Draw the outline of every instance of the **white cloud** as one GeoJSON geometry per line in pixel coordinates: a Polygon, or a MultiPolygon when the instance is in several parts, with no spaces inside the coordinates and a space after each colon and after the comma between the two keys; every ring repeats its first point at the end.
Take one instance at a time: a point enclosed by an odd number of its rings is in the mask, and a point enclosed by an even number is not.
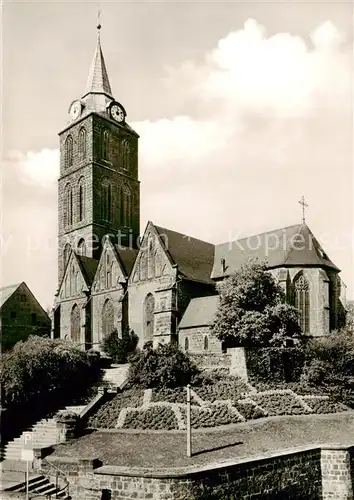
{"type": "MultiPolygon", "coordinates": [[[[343,35],[329,21],[318,27],[310,35],[312,47],[299,37],[286,33],[267,36],[266,29],[249,19],[242,30],[230,33],[219,41],[216,48],[206,54],[203,62],[187,61],[178,68],[167,67],[166,91],[176,89],[181,101],[191,103],[187,114],[184,109],[178,115],[154,121],[145,121],[132,124],[140,135],[141,212],[143,225],[148,218],[163,225],[216,242],[224,241],[231,237],[295,223],[301,220],[301,211],[297,203],[303,193],[309,202],[308,221],[318,238],[325,234],[326,250],[337,265],[343,269],[343,278],[349,282],[352,276],[352,214],[353,184],[352,161],[352,79],[351,52],[345,47],[343,35]],[[339,248],[338,241],[346,242],[343,248],[339,248]]],[[[11,211],[12,221],[25,231],[34,231],[42,210],[49,211],[47,222],[56,218],[56,198],[52,195],[58,172],[58,151],[44,150],[14,157],[12,161],[23,175],[16,180],[17,185],[26,184],[26,189],[21,189],[24,207],[11,211]],[[26,196],[32,195],[35,184],[37,196],[28,203],[26,196]]],[[[56,269],[56,249],[50,248],[45,266],[56,269]]],[[[55,234],[56,227],[41,225],[40,235],[55,234]]],[[[37,279],[39,267],[33,263],[33,282],[37,279]]],[[[8,275],[14,275],[12,260],[9,259],[8,275]]],[[[40,294],[45,295],[48,285],[43,282],[40,294]]],[[[22,271],[21,262],[16,264],[16,276],[22,271]]]]}

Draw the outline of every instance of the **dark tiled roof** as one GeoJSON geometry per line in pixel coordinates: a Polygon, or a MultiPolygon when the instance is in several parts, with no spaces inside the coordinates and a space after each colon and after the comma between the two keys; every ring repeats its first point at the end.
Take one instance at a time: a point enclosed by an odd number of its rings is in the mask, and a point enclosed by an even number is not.
{"type": "Polygon", "coordinates": [[[122,264],[123,264],[126,275],[127,276],[129,276],[133,267],[136,257],[138,253],[138,250],[130,248],[125,248],[115,244],[115,248],[122,264]]]}
{"type": "Polygon", "coordinates": [[[195,298],[191,300],[183,316],[179,325],[179,329],[190,328],[200,326],[207,326],[211,324],[215,316],[218,305],[219,299],[219,295],[205,297],[195,298]]]}
{"type": "Polygon", "coordinates": [[[98,264],[97,260],[89,257],[78,255],[76,255],[83,273],[89,287],[92,283],[94,279],[98,264]]]}
{"type": "Polygon", "coordinates": [[[178,265],[179,272],[187,279],[194,281],[210,284],[214,283],[211,279],[211,272],[213,267],[214,255],[214,245],[210,243],[184,235],[180,233],[164,228],[158,226],[154,226],[158,232],[162,242],[170,256],[173,263],[178,265]]]}
{"type": "Polygon", "coordinates": [[[8,300],[19,287],[22,283],[18,283],[16,284],[10,285],[0,288],[0,308],[2,307],[4,303],[8,300]]]}
{"type": "Polygon", "coordinates": [[[340,271],[328,257],[306,224],[300,224],[252,236],[231,242],[220,244],[215,246],[215,255],[214,264],[211,277],[215,279],[227,276],[241,267],[248,259],[255,258],[262,260],[266,260],[269,268],[280,267],[311,266],[317,266],[340,271]],[[224,259],[224,272],[222,268],[222,259],[224,259]]]}

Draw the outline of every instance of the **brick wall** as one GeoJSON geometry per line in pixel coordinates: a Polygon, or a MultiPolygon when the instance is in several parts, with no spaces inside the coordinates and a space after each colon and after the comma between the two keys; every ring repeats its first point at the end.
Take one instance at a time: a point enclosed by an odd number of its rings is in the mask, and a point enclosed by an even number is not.
{"type": "Polygon", "coordinates": [[[348,449],[343,446],[337,446],[333,445],[322,449],[321,457],[323,500],[329,500],[333,499],[338,500],[353,500],[353,470],[351,467],[353,463],[353,448],[348,449]]]}

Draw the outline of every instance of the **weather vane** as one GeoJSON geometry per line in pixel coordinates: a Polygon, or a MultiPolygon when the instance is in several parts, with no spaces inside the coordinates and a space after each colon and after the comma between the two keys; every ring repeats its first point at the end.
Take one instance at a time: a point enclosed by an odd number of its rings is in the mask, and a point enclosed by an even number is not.
{"type": "Polygon", "coordinates": [[[304,196],[302,196],[301,200],[298,202],[301,206],[302,204],[302,223],[305,224],[305,208],[309,206],[308,205],[305,200],[304,196]]]}
{"type": "Polygon", "coordinates": [[[101,28],[101,22],[100,24],[101,14],[100,5],[98,2],[97,9],[97,29],[100,30],[101,28]]]}

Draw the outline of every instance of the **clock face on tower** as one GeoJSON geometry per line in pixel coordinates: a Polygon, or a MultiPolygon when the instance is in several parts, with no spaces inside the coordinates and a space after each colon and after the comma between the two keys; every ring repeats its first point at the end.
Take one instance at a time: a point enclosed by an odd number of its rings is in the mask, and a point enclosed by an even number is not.
{"type": "Polygon", "coordinates": [[[69,113],[72,120],[76,120],[80,115],[82,110],[82,105],[80,101],[78,100],[72,103],[69,110],[69,113]]]}
{"type": "Polygon", "coordinates": [[[125,112],[123,108],[123,107],[116,103],[115,103],[111,105],[110,110],[110,114],[112,118],[118,122],[123,122],[125,118],[125,112]]]}

